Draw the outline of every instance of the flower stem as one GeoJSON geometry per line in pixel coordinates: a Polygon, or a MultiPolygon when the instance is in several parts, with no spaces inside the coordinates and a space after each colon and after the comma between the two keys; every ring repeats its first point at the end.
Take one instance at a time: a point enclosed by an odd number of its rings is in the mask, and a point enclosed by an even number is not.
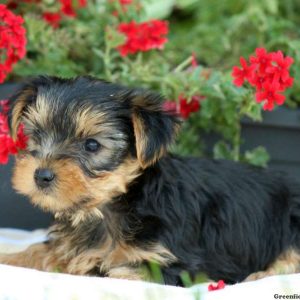
{"type": "Polygon", "coordinates": [[[237,121],[236,127],[236,131],[233,138],[233,160],[235,161],[239,161],[240,159],[240,152],[241,134],[241,129],[240,118],[238,118],[237,121]]]}
{"type": "Polygon", "coordinates": [[[103,59],[105,72],[106,78],[106,79],[110,81],[112,78],[112,74],[110,68],[111,63],[110,56],[110,50],[111,50],[109,46],[106,44],[104,55],[103,59]]]}
{"type": "Polygon", "coordinates": [[[176,72],[180,72],[185,69],[185,68],[191,64],[192,60],[192,56],[189,57],[176,67],[174,71],[176,74],[176,72]]]}

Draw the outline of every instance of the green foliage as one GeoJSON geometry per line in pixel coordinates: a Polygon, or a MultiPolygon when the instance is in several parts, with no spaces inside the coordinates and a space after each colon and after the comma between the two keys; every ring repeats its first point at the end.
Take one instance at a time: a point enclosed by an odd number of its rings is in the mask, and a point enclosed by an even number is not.
{"type": "MultiPolygon", "coordinates": [[[[282,1],[278,0],[270,0],[264,1],[256,0],[252,1],[242,0],[226,0],[222,1],[214,0],[195,1],[189,0],[177,0],[178,6],[184,8],[177,13],[172,15],[170,24],[171,28],[170,42],[168,45],[169,50],[173,53],[172,59],[176,62],[180,61],[182,55],[188,56],[192,51],[196,52],[199,60],[202,64],[219,69],[226,70],[237,64],[238,59],[241,55],[247,57],[254,52],[255,48],[262,46],[270,51],[280,49],[295,59],[295,63],[292,70],[296,78],[300,70],[299,42],[300,34],[299,28],[300,22],[300,2],[295,0],[282,1]]],[[[300,87],[300,83],[296,82],[289,93],[292,100],[289,104],[294,105],[300,101],[299,91],[300,87]]]]}
{"type": "Polygon", "coordinates": [[[253,165],[266,167],[266,163],[269,159],[270,158],[268,153],[267,153],[266,149],[260,146],[251,151],[246,151],[245,154],[245,161],[253,165]]]}
{"type": "Polygon", "coordinates": [[[46,73],[50,75],[54,75],[66,77],[74,76],[80,72],[80,66],[74,61],[69,58],[69,50],[72,46],[74,42],[70,34],[67,30],[54,30],[37,16],[32,14],[30,14],[25,16],[26,27],[27,31],[27,55],[24,60],[20,61],[17,65],[14,71],[14,74],[23,77],[31,75],[36,75],[46,73]],[[59,47],[58,45],[64,40],[64,47],[59,47]]]}
{"type": "Polygon", "coordinates": [[[160,265],[158,263],[154,262],[150,262],[148,265],[148,269],[146,266],[143,271],[146,275],[146,278],[149,278],[149,280],[156,283],[160,283],[160,284],[164,282],[163,276],[160,265]]]}
{"type": "MultiPolygon", "coordinates": [[[[300,1],[292,0],[283,1],[277,0],[226,0],[222,1],[216,0],[151,0],[135,1],[124,10],[118,1],[90,0],[87,7],[77,10],[78,17],[74,18],[64,17],[60,28],[54,29],[41,18],[42,11],[56,12],[59,8],[58,1],[44,0],[38,5],[22,4],[19,9],[24,15],[28,41],[26,58],[17,64],[10,79],[18,79],[29,75],[46,74],[67,77],[84,74],[88,74],[111,81],[116,81],[131,86],[141,86],[159,91],[169,100],[178,101],[178,96],[184,94],[189,100],[194,95],[202,96],[200,111],[191,115],[189,119],[183,123],[182,130],[172,151],[187,155],[212,155],[217,158],[223,158],[245,161],[255,165],[265,166],[269,158],[265,150],[261,147],[240,154],[241,136],[241,119],[246,117],[256,121],[261,121],[261,106],[255,103],[253,93],[248,87],[240,88],[233,86],[230,74],[233,66],[238,64],[240,56],[248,57],[257,47],[262,46],[270,51],[279,49],[296,59],[292,72],[293,77],[300,77],[300,1]],[[116,48],[125,42],[125,37],[117,31],[118,23],[133,20],[140,22],[154,18],[167,18],[170,26],[169,41],[163,51],[157,50],[121,57],[116,48]],[[191,68],[192,52],[196,55],[199,67],[191,68]],[[214,141],[212,147],[207,146],[207,136],[214,141]],[[118,14],[117,18],[112,14],[115,10],[118,14]]],[[[294,87],[287,92],[288,105],[296,107],[300,100],[300,82],[295,81],[294,87]]]]}

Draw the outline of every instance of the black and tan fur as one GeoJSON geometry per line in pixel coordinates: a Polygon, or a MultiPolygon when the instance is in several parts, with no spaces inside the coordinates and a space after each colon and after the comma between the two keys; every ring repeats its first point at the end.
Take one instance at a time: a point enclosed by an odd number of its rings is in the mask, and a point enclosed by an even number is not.
{"type": "Polygon", "coordinates": [[[55,214],[55,224],[50,228],[49,242],[32,246],[22,253],[0,256],[0,263],[4,263],[50,271],[57,270],[73,274],[82,274],[134,279],[146,279],[146,275],[141,266],[153,261],[160,264],[165,283],[181,285],[180,275],[183,270],[188,271],[192,276],[202,271],[215,280],[222,279],[230,283],[259,278],[272,274],[298,272],[300,264],[300,183],[277,173],[231,162],[179,157],[166,153],[179,128],[178,118],[162,109],[162,99],[159,95],[140,89],[132,89],[87,77],[71,79],[61,79],[53,77],[39,77],[24,85],[12,100],[14,104],[10,115],[12,132],[15,137],[20,122],[25,125],[25,131],[29,138],[28,149],[17,156],[13,179],[13,185],[17,191],[30,197],[32,203],[55,214]],[[37,170],[52,171],[46,187],[37,182],[37,170]],[[91,138],[93,146],[100,146],[91,152],[91,138]]]}

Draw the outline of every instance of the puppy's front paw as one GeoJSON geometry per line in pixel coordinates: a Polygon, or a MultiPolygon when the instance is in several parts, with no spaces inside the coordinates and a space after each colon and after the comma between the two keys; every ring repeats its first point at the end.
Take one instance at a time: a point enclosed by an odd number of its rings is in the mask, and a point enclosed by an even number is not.
{"type": "Polygon", "coordinates": [[[9,259],[10,255],[4,253],[0,253],[0,264],[9,264],[9,259]]]}

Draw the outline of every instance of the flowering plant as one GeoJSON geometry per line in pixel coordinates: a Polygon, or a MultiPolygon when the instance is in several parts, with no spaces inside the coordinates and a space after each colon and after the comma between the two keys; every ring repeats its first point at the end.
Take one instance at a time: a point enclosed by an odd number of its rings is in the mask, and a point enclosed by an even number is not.
{"type": "Polygon", "coordinates": [[[0,83],[4,81],[8,73],[10,73],[14,64],[24,57],[26,52],[25,45],[26,45],[25,30],[23,26],[23,18],[14,14],[4,5],[0,5],[0,44],[1,56],[4,57],[4,61],[0,61],[0,83]]]}
{"type": "Polygon", "coordinates": [[[288,72],[293,60],[290,56],[284,57],[282,51],[267,53],[266,49],[262,48],[256,48],[256,56],[250,56],[250,63],[249,67],[245,58],[241,57],[240,60],[242,67],[241,69],[236,66],[233,67],[232,76],[235,78],[233,82],[237,86],[243,86],[244,81],[248,81],[250,85],[256,88],[256,101],[259,103],[263,101],[264,102],[263,109],[268,110],[273,110],[274,104],[281,105],[285,102],[285,97],[282,93],[289,87],[291,87],[293,83],[293,79],[288,72]]]}
{"type": "Polygon", "coordinates": [[[10,154],[16,154],[18,151],[26,149],[27,143],[27,138],[24,133],[23,131],[23,127],[21,125],[20,127],[17,134],[17,139],[14,141],[8,134],[9,130],[8,126],[7,113],[9,109],[8,101],[4,100],[0,101],[0,164],[5,164],[8,162],[8,158],[10,154]]]}
{"type": "MultiPolygon", "coordinates": [[[[8,0],[4,9],[8,10],[19,19],[19,26],[25,26],[19,33],[17,51],[18,64],[14,62],[8,72],[0,64],[0,73],[5,72],[6,80],[20,80],[29,75],[46,74],[67,77],[86,74],[131,86],[139,86],[157,90],[166,97],[165,109],[178,113],[184,121],[182,130],[173,151],[183,154],[191,154],[195,155],[207,153],[204,136],[208,133],[216,133],[218,138],[213,150],[213,157],[247,161],[259,165],[265,165],[268,158],[266,151],[261,147],[241,154],[241,119],[248,116],[253,120],[261,120],[262,109],[272,109],[274,105],[281,105],[285,100],[290,104],[296,103],[300,94],[296,92],[299,87],[297,82],[283,95],[284,90],[292,85],[293,80],[289,73],[289,68],[292,62],[290,56],[295,57],[295,65],[300,64],[300,53],[296,44],[298,29],[293,32],[295,39],[291,38],[287,45],[277,42],[276,38],[266,36],[268,28],[249,23],[259,12],[261,20],[269,18],[264,24],[274,24],[269,20],[273,15],[283,21],[276,25],[281,41],[285,41],[283,30],[285,17],[272,9],[261,4],[241,4],[239,15],[235,15],[236,8],[227,0],[221,6],[226,8],[226,16],[212,8],[219,7],[212,1],[180,0],[170,0],[166,1],[152,0],[143,1],[139,0],[58,0],[8,0]],[[229,71],[237,62],[237,57],[250,54],[262,44],[270,53],[259,47],[255,56],[250,56],[250,63],[241,58],[242,68],[236,66],[233,71],[234,85],[229,71]],[[244,28],[251,28],[252,35],[245,41],[244,28]],[[27,42],[25,55],[25,29],[27,42]],[[222,58],[227,59],[223,62],[217,62],[222,58]],[[267,58],[267,66],[262,62],[267,58]]],[[[296,77],[298,68],[294,68],[291,73],[296,77]]]]}

